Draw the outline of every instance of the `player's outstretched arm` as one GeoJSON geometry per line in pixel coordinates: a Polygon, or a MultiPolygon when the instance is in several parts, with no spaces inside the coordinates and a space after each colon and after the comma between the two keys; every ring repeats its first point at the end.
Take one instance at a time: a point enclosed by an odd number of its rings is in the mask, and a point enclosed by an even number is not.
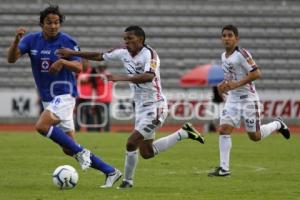
{"type": "Polygon", "coordinates": [[[51,74],[55,74],[57,73],[64,67],[69,70],[74,72],[79,73],[82,71],[82,63],[77,61],[70,61],[63,59],[59,59],[50,66],[49,71],[51,74]]]}
{"type": "Polygon", "coordinates": [[[58,49],[57,53],[60,57],[64,58],[68,58],[72,56],[76,56],[84,58],[88,60],[100,61],[104,60],[103,59],[102,53],[98,52],[88,52],[76,51],[66,48],[61,48],[63,49],[58,49]]]}
{"type": "Polygon", "coordinates": [[[18,28],[17,28],[15,37],[13,41],[7,51],[7,59],[8,63],[15,63],[22,55],[18,47],[18,45],[21,39],[26,32],[26,29],[22,27],[18,28]]]}
{"type": "Polygon", "coordinates": [[[135,76],[118,75],[108,75],[108,80],[115,82],[120,81],[128,81],[137,84],[148,82],[151,82],[153,79],[155,75],[152,73],[142,73],[144,74],[133,75],[135,76]]]}

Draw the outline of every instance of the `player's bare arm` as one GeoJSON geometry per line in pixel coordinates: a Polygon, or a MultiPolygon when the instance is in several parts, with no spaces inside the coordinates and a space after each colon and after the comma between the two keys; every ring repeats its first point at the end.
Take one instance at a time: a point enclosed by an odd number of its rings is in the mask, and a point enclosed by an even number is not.
{"type": "Polygon", "coordinates": [[[18,45],[22,37],[23,37],[27,30],[25,28],[21,27],[20,27],[16,29],[16,34],[14,40],[11,44],[9,48],[8,47],[7,56],[7,61],[10,63],[15,63],[22,55],[19,49],[18,50],[18,45]]]}
{"type": "Polygon", "coordinates": [[[118,75],[110,75],[108,76],[108,80],[115,82],[120,81],[127,81],[138,84],[142,83],[151,82],[155,76],[153,73],[142,73],[144,74],[133,75],[135,76],[118,75]]]}
{"type": "Polygon", "coordinates": [[[224,94],[228,95],[227,94],[227,92],[230,88],[228,86],[228,82],[229,81],[225,80],[223,81],[217,85],[217,88],[220,96],[224,99],[224,94]]]}
{"type": "Polygon", "coordinates": [[[64,67],[70,70],[71,71],[78,73],[80,73],[82,70],[82,66],[81,62],[75,61],[70,61],[63,59],[59,59],[50,66],[49,73],[54,74],[58,73],[63,67],[64,67]]]}
{"type": "Polygon", "coordinates": [[[103,60],[102,53],[98,52],[88,52],[76,51],[66,48],[61,48],[63,49],[59,49],[57,52],[58,55],[63,58],[68,58],[72,56],[76,56],[84,58],[88,60],[101,61],[103,60]]]}
{"type": "Polygon", "coordinates": [[[248,73],[244,78],[238,81],[233,81],[235,80],[228,81],[227,86],[229,90],[232,90],[238,88],[251,82],[255,80],[260,78],[261,76],[261,72],[257,67],[257,69],[253,71],[248,73]]]}

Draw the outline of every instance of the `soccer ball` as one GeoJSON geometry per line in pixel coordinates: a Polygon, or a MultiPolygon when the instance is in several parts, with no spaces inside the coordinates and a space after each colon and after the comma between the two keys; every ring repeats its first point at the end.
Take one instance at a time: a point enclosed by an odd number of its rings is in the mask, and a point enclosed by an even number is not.
{"type": "Polygon", "coordinates": [[[63,165],[58,167],[54,170],[54,171],[52,176],[54,185],[55,185],[61,189],[71,189],[75,187],[78,181],[78,179],[79,177],[77,172],[76,169],[69,165],[63,165]]]}

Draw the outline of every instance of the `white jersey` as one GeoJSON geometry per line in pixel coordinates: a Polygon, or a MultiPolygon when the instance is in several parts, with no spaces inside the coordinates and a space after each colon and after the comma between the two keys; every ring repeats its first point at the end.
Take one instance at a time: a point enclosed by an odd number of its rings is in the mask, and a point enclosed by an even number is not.
{"type": "Polygon", "coordinates": [[[155,50],[153,50],[149,45],[145,45],[138,54],[133,57],[131,55],[126,48],[117,48],[103,54],[104,60],[120,60],[123,64],[128,75],[131,76],[146,73],[153,73],[156,75],[151,82],[136,84],[131,83],[131,87],[134,93],[134,100],[136,105],[149,105],[158,102],[162,102],[162,101],[166,102],[166,99],[162,92],[161,84],[160,79],[160,60],[155,50]]]}
{"type": "MultiPolygon", "coordinates": [[[[244,49],[237,47],[236,48],[236,49],[227,59],[224,52],[221,57],[222,61],[222,68],[224,72],[224,76],[225,80],[231,80],[238,81],[245,77],[248,73],[252,71],[257,70],[257,67],[250,53],[244,49]]],[[[235,89],[228,92],[227,101],[230,101],[235,102],[247,100],[248,101],[259,101],[259,100],[255,87],[254,82],[250,82],[250,83],[235,89]]]]}

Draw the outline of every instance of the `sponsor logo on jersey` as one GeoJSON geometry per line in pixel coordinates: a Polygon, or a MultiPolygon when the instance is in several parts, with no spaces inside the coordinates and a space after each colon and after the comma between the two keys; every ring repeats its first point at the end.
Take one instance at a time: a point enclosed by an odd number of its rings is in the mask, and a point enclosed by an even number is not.
{"type": "Polygon", "coordinates": [[[47,58],[41,58],[42,62],[41,63],[41,72],[49,72],[50,62],[51,61],[47,58]]]}
{"type": "Polygon", "coordinates": [[[250,66],[255,66],[256,64],[253,59],[249,57],[248,59],[247,57],[247,61],[250,66]]]}
{"type": "Polygon", "coordinates": [[[157,61],[153,59],[150,61],[150,64],[151,68],[155,70],[157,67],[157,61]]]}
{"type": "Polygon", "coordinates": [[[37,55],[38,51],[34,49],[32,50],[30,50],[30,54],[33,55],[37,55]]]}
{"type": "Polygon", "coordinates": [[[43,61],[42,64],[42,69],[44,69],[45,70],[49,68],[49,62],[47,61],[43,61]]]}
{"type": "Polygon", "coordinates": [[[43,55],[50,55],[51,54],[51,50],[42,50],[41,53],[43,55]]]}

